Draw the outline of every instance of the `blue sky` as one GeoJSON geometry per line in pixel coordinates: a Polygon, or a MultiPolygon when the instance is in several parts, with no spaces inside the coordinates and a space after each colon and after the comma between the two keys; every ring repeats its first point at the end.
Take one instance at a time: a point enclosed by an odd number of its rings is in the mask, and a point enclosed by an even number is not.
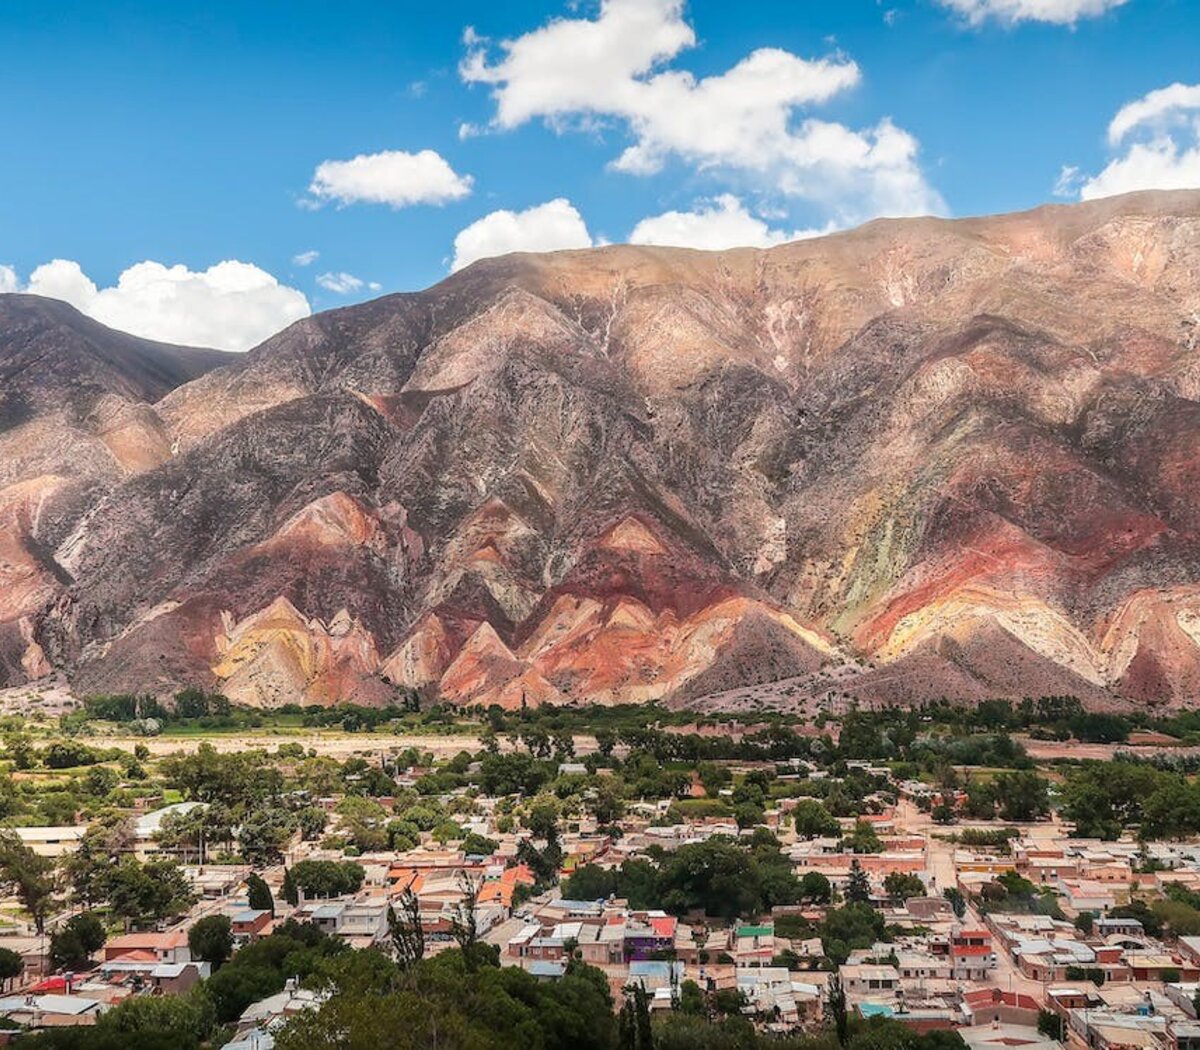
{"type": "Polygon", "coordinates": [[[984,214],[1143,186],[1200,183],[1200,5],[1192,0],[752,0],[741,3],[661,0],[437,5],[308,2],[184,4],[7,0],[0,26],[0,96],[6,100],[0,155],[0,290],[30,289],[66,298],[109,323],[157,336],[243,347],[269,329],[306,312],[435,282],[453,265],[460,231],[498,211],[518,213],[477,227],[459,243],[459,259],[502,249],[627,240],[644,221],[639,238],[716,246],[740,239],[763,244],[888,213],[984,214]],[[310,188],[321,163],[425,151],[425,167],[370,168],[347,190],[348,169],[333,168],[325,197],[310,188]],[[735,70],[758,52],[762,74],[702,94],[696,83],[735,70]],[[149,259],[163,267],[139,270],[125,293],[112,287],[124,271],[149,259]],[[663,42],[640,65],[628,55],[656,32],[663,42]],[[202,276],[225,259],[251,265],[221,278],[202,276]],[[264,292],[252,267],[298,293],[264,292]],[[33,273],[54,258],[79,264],[74,271],[33,273]],[[567,36],[541,36],[553,19],[568,20],[567,36]],[[166,285],[175,305],[151,299],[166,285]],[[1130,105],[1119,133],[1109,126],[1130,105]],[[589,60],[563,53],[590,47],[589,60]]]}

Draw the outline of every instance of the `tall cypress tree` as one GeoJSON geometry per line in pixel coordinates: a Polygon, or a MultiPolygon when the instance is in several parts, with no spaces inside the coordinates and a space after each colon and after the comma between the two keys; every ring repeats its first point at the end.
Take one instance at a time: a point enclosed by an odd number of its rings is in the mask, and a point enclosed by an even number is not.
{"type": "Polygon", "coordinates": [[[853,903],[870,903],[871,897],[870,884],[868,878],[857,859],[851,861],[850,873],[845,895],[848,902],[853,903]]]}
{"type": "Polygon", "coordinates": [[[275,903],[270,888],[262,877],[256,873],[251,873],[247,880],[248,904],[251,909],[269,911],[271,915],[275,917],[275,903]]]}

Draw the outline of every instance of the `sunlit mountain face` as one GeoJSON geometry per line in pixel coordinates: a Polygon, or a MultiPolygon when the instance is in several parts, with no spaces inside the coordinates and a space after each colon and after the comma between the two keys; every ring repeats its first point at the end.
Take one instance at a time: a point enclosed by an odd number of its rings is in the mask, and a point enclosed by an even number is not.
{"type": "Polygon", "coordinates": [[[847,233],[771,247],[713,252],[625,246],[482,260],[423,293],[395,295],[302,319],[243,356],[181,349],[124,336],[36,296],[0,296],[0,675],[8,686],[62,672],[76,691],[172,691],[187,683],[219,688],[240,704],[387,702],[406,688],[456,704],[504,705],[667,700],[702,706],[749,687],[780,706],[834,694],[880,701],[1072,694],[1092,703],[1181,701],[1200,685],[1200,192],[1149,192],[990,218],[881,220],[847,233]]]}

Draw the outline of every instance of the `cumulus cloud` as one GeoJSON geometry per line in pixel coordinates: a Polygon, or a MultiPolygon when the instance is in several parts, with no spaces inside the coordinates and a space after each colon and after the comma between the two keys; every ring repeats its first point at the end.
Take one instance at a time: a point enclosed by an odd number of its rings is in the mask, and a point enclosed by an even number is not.
{"type": "Polygon", "coordinates": [[[460,73],[465,82],[489,85],[496,106],[492,127],[505,131],[540,118],[559,131],[619,123],[634,140],[613,162],[615,169],[634,174],[654,173],[673,157],[704,170],[749,176],[773,189],[818,202],[846,218],[943,211],[944,205],[919,168],[917,140],[887,119],[860,131],[814,117],[807,111],[856,86],[862,77],[858,65],[841,54],[809,60],[775,47],[755,50],[723,73],[701,78],[670,63],[697,41],[693,28],[683,17],[683,0],[603,0],[597,18],[561,18],[495,47],[471,33],[460,73]]]}
{"type": "Polygon", "coordinates": [[[451,269],[456,271],[479,259],[518,251],[537,252],[590,247],[594,242],[579,211],[567,199],[559,198],[521,211],[501,210],[492,212],[461,230],[454,239],[454,255],[451,269]]]}
{"type": "Polygon", "coordinates": [[[1023,22],[1038,22],[1050,24],[1074,26],[1080,19],[1100,16],[1125,4],[1129,0],[940,0],[942,5],[962,15],[973,25],[979,25],[990,19],[1009,25],[1014,25],[1023,22]]]}
{"type": "Polygon", "coordinates": [[[19,282],[15,271],[13,267],[5,265],[0,265],[0,294],[7,293],[13,293],[19,291],[19,282]]]}
{"type": "Polygon", "coordinates": [[[1200,187],[1200,85],[1175,84],[1154,91],[1123,106],[1108,125],[1108,143],[1116,154],[1100,172],[1089,176],[1073,166],[1064,167],[1056,190],[1065,195],[1076,195],[1085,200],[1145,189],[1176,189],[1200,187]]]}
{"type": "Polygon", "coordinates": [[[317,167],[310,185],[308,203],[315,208],[331,201],[343,206],[357,203],[384,204],[397,208],[418,204],[441,204],[466,197],[471,192],[472,178],[455,172],[448,162],[435,151],[427,149],[415,153],[392,151],[359,155],[349,160],[326,160],[317,167]]]}
{"type": "Polygon", "coordinates": [[[786,230],[771,228],[765,220],[751,213],[735,195],[723,194],[709,202],[701,202],[692,212],[671,211],[642,219],[631,232],[629,242],[635,244],[677,246],[708,250],[719,250],[735,247],[765,247],[818,235],[830,230],[786,230]]]}
{"type": "Polygon", "coordinates": [[[302,267],[307,267],[316,261],[319,257],[320,253],[316,250],[308,250],[297,254],[292,257],[293,264],[302,267]]]}
{"type": "Polygon", "coordinates": [[[294,321],[309,315],[311,311],[307,298],[297,290],[280,284],[272,275],[254,265],[234,260],[221,262],[203,271],[192,271],[182,265],[169,266],[146,260],[123,271],[114,287],[98,288],[75,261],[56,259],[37,267],[21,290],[65,301],[103,324],[135,335],[167,342],[239,351],[247,350],[294,321]]]}
{"type": "Polygon", "coordinates": [[[1160,132],[1195,120],[1200,113],[1200,85],[1187,85],[1177,82],[1164,88],[1153,90],[1143,97],[1123,106],[1114,117],[1108,128],[1108,140],[1111,145],[1117,146],[1132,133],[1138,130],[1147,128],[1160,132]]]}

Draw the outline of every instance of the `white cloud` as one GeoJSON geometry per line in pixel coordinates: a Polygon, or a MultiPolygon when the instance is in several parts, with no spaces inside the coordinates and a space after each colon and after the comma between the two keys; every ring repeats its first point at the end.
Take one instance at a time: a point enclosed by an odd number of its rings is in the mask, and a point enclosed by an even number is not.
{"type": "Polygon", "coordinates": [[[280,284],[272,275],[253,265],[233,260],[221,262],[203,271],[191,271],[181,264],[168,267],[153,261],[143,261],[123,271],[114,287],[98,288],[75,261],[57,259],[36,268],[22,290],[66,301],[105,325],[143,337],[173,343],[242,351],[249,349],[287,325],[312,313],[306,297],[300,291],[280,284]]]}
{"type": "Polygon", "coordinates": [[[656,172],[673,156],[704,170],[749,175],[770,188],[818,202],[843,218],[941,211],[945,206],[919,170],[917,140],[888,120],[860,131],[817,119],[804,112],[856,86],[862,78],[857,64],[840,54],[809,60],[777,48],[758,49],[721,74],[701,78],[668,64],[696,42],[695,32],[683,17],[683,0],[603,0],[597,18],[554,19],[540,28],[500,44],[496,55],[487,42],[473,37],[459,71],[465,82],[490,85],[496,106],[492,127],[506,131],[538,118],[560,131],[618,121],[634,140],[614,162],[615,168],[635,175],[656,172]]]}
{"type": "Polygon", "coordinates": [[[426,149],[415,153],[392,151],[359,155],[346,161],[326,160],[317,167],[309,189],[308,205],[316,207],[331,201],[344,205],[359,203],[386,204],[396,208],[417,204],[441,204],[466,197],[471,192],[472,177],[457,174],[445,159],[433,150],[426,149]]]}
{"type": "Polygon", "coordinates": [[[366,284],[363,280],[352,274],[345,272],[328,272],[319,275],[316,279],[316,283],[322,288],[333,293],[345,295],[361,290],[366,284]]]}
{"type": "Polygon", "coordinates": [[[1060,176],[1058,189],[1068,193],[1075,192],[1085,200],[1145,189],[1169,189],[1200,188],[1200,85],[1174,84],[1154,91],[1123,106],[1114,117],[1108,128],[1108,141],[1114,149],[1123,149],[1097,175],[1084,175],[1076,167],[1066,166],[1060,176]]]}
{"type": "Polygon", "coordinates": [[[297,254],[292,257],[293,264],[302,267],[306,267],[310,265],[318,259],[320,254],[318,250],[308,250],[297,254]]]}
{"type": "Polygon", "coordinates": [[[5,265],[0,265],[0,293],[13,293],[18,291],[19,287],[18,279],[15,271],[13,267],[5,265]]]}
{"type": "Polygon", "coordinates": [[[454,239],[454,256],[451,269],[456,271],[479,259],[518,251],[537,252],[590,247],[593,243],[582,216],[568,200],[559,198],[521,211],[501,210],[492,212],[461,230],[454,239]]]}
{"type": "Polygon", "coordinates": [[[1076,195],[1085,177],[1077,166],[1071,165],[1064,165],[1061,169],[1053,191],[1055,196],[1068,198],[1076,195]]]}
{"type": "Polygon", "coordinates": [[[942,5],[961,14],[974,26],[991,19],[1011,26],[1023,22],[1034,22],[1074,26],[1080,19],[1100,16],[1125,4],[1129,0],[940,0],[942,5]]]}
{"type": "Polygon", "coordinates": [[[724,194],[690,212],[670,211],[640,220],[630,234],[629,242],[635,244],[677,246],[708,250],[719,250],[735,247],[765,247],[818,235],[829,230],[803,230],[789,231],[771,228],[764,220],[749,212],[738,198],[731,194],[724,194]]]}
{"type": "Polygon", "coordinates": [[[1147,143],[1133,143],[1124,155],[1112,161],[1097,175],[1086,180],[1080,187],[1080,198],[1086,200],[1146,189],[1173,189],[1200,188],[1200,148],[1193,133],[1192,146],[1182,146],[1170,135],[1147,143]]]}
{"type": "Polygon", "coordinates": [[[1115,146],[1137,129],[1150,128],[1161,132],[1187,121],[1189,114],[1200,114],[1200,85],[1187,85],[1177,82],[1167,87],[1155,90],[1121,108],[1110,123],[1108,130],[1109,143],[1115,146]]]}

